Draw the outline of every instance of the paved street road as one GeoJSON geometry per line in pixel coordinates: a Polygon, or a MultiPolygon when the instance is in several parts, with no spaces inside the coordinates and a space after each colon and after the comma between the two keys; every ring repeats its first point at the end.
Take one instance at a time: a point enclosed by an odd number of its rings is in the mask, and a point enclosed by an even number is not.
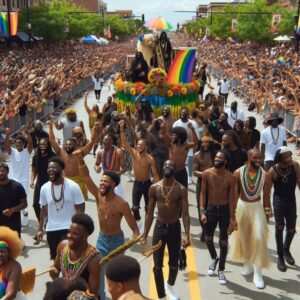
{"type": "MultiPolygon", "coordinates": [[[[298,264],[292,268],[289,267],[287,273],[281,273],[277,270],[274,231],[274,219],[272,219],[269,225],[270,230],[269,249],[272,260],[272,264],[270,269],[263,272],[266,285],[266,288],[262,290],[257,290],[252,282],[252,276],[244,278],[240,274],[240,265],[232,262],[229,259],[226,266],[226,275],[229,282],[226,286],[219,285],[217,277],[207,277],[207,268],[210,262],[210,258],[205,245],[200,243],[199,238],[200,228],[197,213],[195,194],[195,184],[189,186],[189,209],[191,217],[191,234],[192,246],[187,249],[187,260],[188,268],[183,272],[179,271],[177,282],[175,288],[182,300],[193,299],[191,300],[230,299],[237,299],[241,300],[252,299],[266,300],[281,299],[291,300],[300,299],[300,257],[299,253],[300,239],[299,235],[296,235],[292,246],[292,251],[298,264]]],[[[26,250],[23,256],[19,259],[24,268],[35,267],[39,273],[50,267],[49,252],[45,240],[38,245],[34,244],[33,236],[36,234],[37,225],[32,207],[32,190],[28,196],[29,206],[29,217],[30,221],[29,226],[24,229],[23,234],[23,238],[26,244],[26,250]]],[[[151,257],[141,263],[142,273],[140,282],[143,293],[153,299],[157,299],[155,287],[152,272],[153,265],[151,257]]],[[[29,295],[29,299],[34,300],[42,300],[45,290],[45,282],[51,279],[46,274],[36,279],[35,289],[33,293],[29,295]]],[[[86,203],[86,212],[91,215],[94,220],[96,227],[96,231],[90,238],[90,243],[95,245],[99,229],[96,206],[95,200],[90,196],[91,200],[86,203]]],[[[78,109],[79,118],[83,120],[88,130],[87,116],[83,106],[83,99],[79,99],[73,106],[78,109]]],[[[131,199],[132,183],[127,183],[126,176],[122,176],[122,182],[125,193],[125,198],[131,205],[131,199]]],[[[94,157],[88,154],[86,160],[95,182],[99,182],[100,176],[93,171],[94,157]]],[[[126,253],[138,259],[142,257],[140,253],[140,246],[136,245],[126,253]]],[[[101,99],[101,105],[112,92],[105,86],[101,99]]],[[[123,226],[126,238],[130,238],[131,233],[126,224],[124,222],[123,226]]],[[[94,93],[90,92],[88,99],[89,106],[95,102],[94,93]]],[[[258,129],[262,130],[262,118],[258,115],[258,129]]],[[[166,252],[165,269],[165,276],[167,276],[167,254],[166,252]]],[[[54,131],[57,137],[61,137],[61,132],[54,131]]],[[[235,98],[231,95],[228,100],[231,101],[235,98]]],[[[218,241],[216,238],[215,241],[218,251],[218,241]]],[[[299,193],[297,190],[297,196],[299,199],[299,193]]],[[[149,242],[152,235],[150,232],[149,242]]],[[[246,110],[246,106],[242,107],[246,110]]],[[[299,220],[297,225],[299,228],[299,220]]]]}

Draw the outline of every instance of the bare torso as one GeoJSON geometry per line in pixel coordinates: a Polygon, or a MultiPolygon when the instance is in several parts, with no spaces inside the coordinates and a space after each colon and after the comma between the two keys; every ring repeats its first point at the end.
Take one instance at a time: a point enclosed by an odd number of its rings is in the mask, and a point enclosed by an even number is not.
{"type": "Polygon", "coordinates": [[[163,187],[162,185],[163,181],[162,180],[153,185],[155,189],[155,197],[157,205],[158,211],[158,215],[157,220],[163,224],[172,224],[178,221],[179,219],[182,207],[182,191],[183,187],[176,181],[174,187],[163,187]],[[163,196],[168,194],[168,197],[163,196]]]}
{"type": "Polygon", "coordinates": [[[204,172],[208,175],[207,180],[208,200],[208,204],[215,206],[222,206],[230,203],[230,191],[231,183],[233,179],[233,174],[227,170],[224,170],[224,173],[218,175],[214,168],[211,168],[204,172]]]}
{"type": "Polygon", "coordinates": [[[79,176],[78,159],[78,157],[77,156],[72,154],[67,154],[63,149],[60,154],[60,155],[64,162],[65,163],[64,176],[68,177],[79,176]]]}
{"type": "Polygon", "coordinates": [[[209,152],[204,152],[204,156],[202,159],[200,152],[197,152],[194,156],[194,160],[197,166],[197,171],[202,172],[203,172],[208,169],[212,167],[213,165],[213,161],[211,157],[211,153],[209,152]]]}
{"type": "Polygon", "coordinates": [[[187,144],[171,144],[171,145],[169,148],[169,159],[175,161],[177,169],[180,170],[185,168],[185,163],[187,156],[189,150],[187,144]]]}
{"type": "Polygon", "coordinates": [[[150,161],[151,157],[149,154],[145,153],[141,155],[138,151],[134,150],[134,154],[132,158],[132,165],[135,177],[135,180],[140,181],[146,181],[150,179],[151,162],[150,161]]]}
{"type": "Polygon", "coordinates": [[[122,210],[122,206],[126,204],[126,203],[123,199],[116,195],[113,199],[109,201],[105,201],[104,199],[105,198],[100,195],[100,192],[98,192],[98,217],[100,228],[100,232],[107,235],[112,235],[119,234],[121,231],[121,220],[123,216],[122,210]]]}

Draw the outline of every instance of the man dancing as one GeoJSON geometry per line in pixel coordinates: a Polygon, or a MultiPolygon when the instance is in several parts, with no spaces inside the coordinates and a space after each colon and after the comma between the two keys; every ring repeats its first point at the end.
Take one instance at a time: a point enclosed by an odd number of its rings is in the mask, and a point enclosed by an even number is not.
{"type": "MultiPolygon", "coordinates": [[[[127,202],[116,194],[114,190],[116,186],[120,183],[120,179],[119,175],[112,171],[104,171],[102,178],[100,182],[100,187],[98,188],[90,177],[88,169],[79,150],[78,149],[77,154],[79,157],[79,169],[90,193],[94,195],[96,199],[100,229],[97,244],[97,248],[100,252],[101,258],[107,255],[118,247],[124,243],[124,235],[121,229],[121,221],[124,216],[128,225],[132,231],[134,236],[139,236],[139,231],[137,225],[127,202]]],[[[100,276],[100,288],[99,295],[101,300],[106,299],[105,294],[105,267],[101,267],[100,276]]]]}
{"type": "Polygon", "coordinates": [[[151,185],[150,174],[150,170],[153,176],[154,182],[157,182],[159,179],[156,168],[154,159],[151,155],[147,154],[145,143],[143,140],[139,140],[137,144],[136,149],[132,148],[127,141],[124,132],[125,120],[120,121],[121,140],[124,147],[132,158],[132,164],[134,172],[135,178],[132,193],[133,205],[132,210],[136,221],[140,221],[141,217],[139,212],[140,206],[141,197],[144,196],[145,204],[145,210],[147,214],[147,212],[149,199],[148,194],[151,185]]]}
{"type": "Polygon", "coordinates": [[[190,230],[190,219],[188,210],[187,191],[185,187],[175,180],[176,165],[174,161],[169,160],[164,163],[163,171],[164,175],[162,180],[152,185],[149,192],[149,201],[148,212],[146,216],[145,229],[141,241],[146,242],[153,220],[154,210],[157,202],[158,215],[154,230],[152,243],[155,245],[161,240],[162,244],[161,248],[153,254],[154,262],[154,269],[153,269],[158,297],[160,299],[166,299],[166,290],[171,300],[179,299],[176,295],[173,289],[176,279],[178,271],[178,262],[181,244],[181,228],[179,219],[181,211],[186,237],[183,242],[183,246],[186,247],[190,244],[189,236],[190,230]],[[163,265],[164,251],[166,244],[169,252],[169,277],[164,287],[163,265]]]}
{"type": "Polygon", "coordinates": [[[271,168],[269,172],[272,178],[274,185],[273,204],[276,227],[275,234],[278,258],[277,267],[279,271],[285,272],[287,269],[285,261],[290,265],[294,265],[295,261],[290,252],[290,246],[296,231],[296,225],[297,213],[295,191],[297,184],[300,189],[300,169],[299,164],[292,159],[292,152],[288,147],[282,146],[277,151],[275,155],[275,165],[271,168]],[[283,241],[283,230],[286,223],[286,234],[284,244],[283,241]]]}
{"type": "Polygon", "coordinates": [[[223,285],[227,284],[227,280],[224,273],[226,260],[228,249],[228,236],[227,231],[230,223],[234,226],[234,196],[235,182],[233,174],[228,170],[226,169],[229,159],[229,154],[223,150],[216,153],[214,160],[214,167],[208,169],[202,173],[202,180],[200,198],[200,217],[205,229],[205,236],[206,244],[212,259],[213,260],[208,269],[208,275],[213,276],[218,263],[219,261],[219,269],[218,271],[219,283],[223,285]],[[220,258],[218,258],[213,241],[214,234],[216,227],[219,223],[220,235],[219,241],[220,249],[220,258]],[[205,204],[206,194],[207,196],[207,207],[205,210],[205,204]]]}
{"type": "Polygon", "coordinates": [[[269,267],[269,258],[267,242],[268,242],[268,231],[267,222],[272,215],[270,200],[270,195],[272,183],[270,174],[264,171],[261,166],[262,162],[262,156],[260,151],[256,149],[248,150],[248,157],[249,163],[235,171],[234,174],[238,186],[236,198],[236,213],[237,231],[233,232],[230,251],[231,256],[234,261],[240,261],[244,262],[244,267],[241,273],[246,276],[252,273],[254,264],[254,274],[253,281],[257,288],[261,289],[265,286],[262,274],[261,269],[269,267]],[[263,193],[263,205],[260,200],[262,191],[263,193]]]}

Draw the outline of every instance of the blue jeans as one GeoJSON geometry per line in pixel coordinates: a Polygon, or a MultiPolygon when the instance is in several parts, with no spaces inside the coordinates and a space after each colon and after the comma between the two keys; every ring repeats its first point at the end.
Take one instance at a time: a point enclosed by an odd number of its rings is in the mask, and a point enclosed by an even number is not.
{"type": "MultiPolygon", "coordinates": [[[[100,252],[100,257],[102,258],[120,246],[124,244],[124,235],[122,230],[119,234],[113,235],[108,235],[102,234],[100,231],[97,242],[96,247],[100,252]]],[[[102,266],[100,272],[100,287],[99,292],[100,300],[104,300],[106,299],[105,286],[105,266],[102,266]]]]}

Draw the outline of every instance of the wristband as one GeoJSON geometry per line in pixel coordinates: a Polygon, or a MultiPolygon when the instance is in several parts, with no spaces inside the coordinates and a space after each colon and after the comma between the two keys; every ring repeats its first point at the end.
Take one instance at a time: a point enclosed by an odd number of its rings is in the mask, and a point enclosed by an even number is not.
{"type": "Polygon", "coordinates": [[[206,211],[204,208],[200,208],[200,214],[205,214],[206,212],[206,211]]]}

